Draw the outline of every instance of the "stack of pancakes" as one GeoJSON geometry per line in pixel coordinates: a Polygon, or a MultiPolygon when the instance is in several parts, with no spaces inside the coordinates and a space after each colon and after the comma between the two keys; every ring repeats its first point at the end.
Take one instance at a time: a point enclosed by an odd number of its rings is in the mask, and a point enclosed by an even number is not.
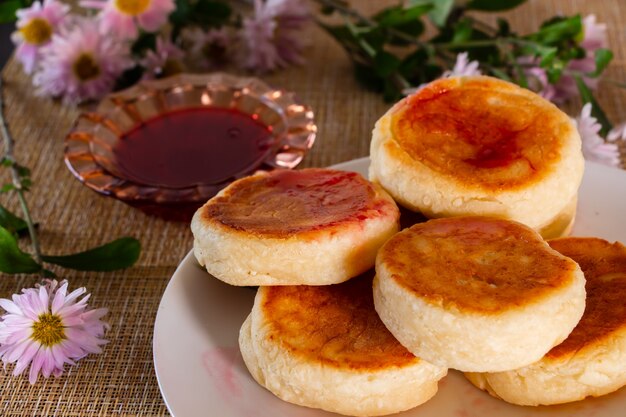
{"type": "Polygon", "coordinates": [[[239,339],[242,356],[253,378],[281,399],[297,404],[355,416],[377,416],[410,409],[430,399],[449,368],[463,371],[474,385],[509,402],[525,405],[554,404],[605,394],[626,385],[626,307],[620,300],[626,293],[626,247],[594,238],[562,238],[545,243],[544,239],[564,236],[571,230],[583,168],[580,137],[567,116],[547,101],[522,88],[487,76],[440,79],[395,105],[375,126],[371,147],[370,183],[358,174],[327,169],[264,172],[234,182],[198,210],[192,222],[195,258],[215,277],[231,285],[259,286],[252,311],[242,326],[239,339]],[[432,219],[399,231],[400,212],[395,202],[432,219]]]}

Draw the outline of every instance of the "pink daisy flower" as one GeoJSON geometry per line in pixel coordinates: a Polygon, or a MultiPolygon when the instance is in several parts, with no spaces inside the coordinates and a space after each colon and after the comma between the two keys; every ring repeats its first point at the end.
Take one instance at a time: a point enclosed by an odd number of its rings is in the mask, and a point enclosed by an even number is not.
{"type": "Polygon", "coordinates": [[[43,50],[40,68],[33,77],[33,83],[40,95],[56,97],[62,96],[67,103],[76,103],[87,100],[100,98],[112,90],[117,79],[121,73],[132,65],[129,48],[127,43],[116,38],[102,34],[93,29],[93,24],[91,20],[79,20],[72,29],[53,36],[52,42],[43,50]]]}
{"type": "Polygon", "coordinates": [[[81,0],[80,5],[88,8],[101,9],[102,11],[99,17],[102,31],[107,34],[114,33],[118,36],[129,39],[137,38],[138,32],[138,27],[148,32],[156,32],[160,27],[166,23],[169,15],[175,8],[174,0],[81,0]]]}
{"type": "Polygon", "coordinates": [[[65,18],[69,11],[69,6],[63,4],[56,0],[44,0],[43,4],[38,1],[34,2],[31,7],[18,10],[17,13],[18,20],[16,25],[18,30],[13,33],[11,37],[13,42],[17,47],[15,53],[16,58],[22,63],[25,73],[31,74],[35,68],[39,59],[41,48],[49,44],[54,33],[57,33],[60,28],[64,23],[65,18]]]}
{"type": "Polygon", "coordinates": [[[220,67],[224,65],[228,59],[228,46],[232,41],[232,37],[227,28],[213,29],[205,31],[198,27],[184,29],[182,36],[186,43],[190,45],[189,50],[193,63],[202,69],[206,70],[220,67]]]}
{"type": "Polygon", "coordinates": [[[40,373],[47,379],[51,374],[58,378],[63,372],[65,364],[75,365],[75,361],[91,353],[101,353],[101,345],[108,343],[103,337],[105,329],[109,329],[109,325],[99,320],[109,311],[103,308],[88,309],[87,302],[89,294],[78,300],[86,292],[86,288],[79,288],[68,294],[68,283],[66,279],[59,283],[55,280],[45,280],[43,285],[38,285],[34,288],[23,289],[21,294],[14,294],[11,299],[0,299],[0,305],[6,312],[0,319],[0,357],[5,365],[15,363],[13,375],[20,375],[30,364],[29,382],[34,385],[40,373]]]}
{"type": "MultiPolygon", "coordinates": [[[[479,68],[479,62],[474,60],[469,61],[467,52],[458,53],[453,69],[445,71],[440,78],[468,76],[476,76],[483,75],[479,68]]],[[[407,95],[405,96],[411,95],[422,89],[427,84],[422,84],[417,87],[413,87],[402,90],[402,94],[407,95]]]]}
{"type": "Polygon", "coordinates": [[[165,77],[177,74],[184,71],[184,63],[183,65],[184,52],[170,41],[162,37],[158,37],[156,42],[156,51],[150,49],[140,64],[145,68],[144,79],[151,79],[165,77]]]}
{"type": "Polygon", "coordinates": [[[473,61],[469,61],[467,52],[464,52],[457,55],[455,64],[452,70],[445,71],[441,77],[471,76],[476,76],[483,75],[479,68],[479,62],[474,60],[473,61]]]}
{"type": "MultiPolygon", "coordinates": [[[[529,86],[532,90],[536,91],[545,98],[556,103],[562,103],[573,97],[578,96],[578,90],[575,79],[569,72],[575,72],[584,74],[595,71],[595,50],[602,48],[606,48],[608,44],[606,32],[607,30],[606,24],[601,24],[597,23],[595,15],[588,15],[583,20],[583,38],[579,45],[585,50],[586,55],[584,58],[570,61],[561,77],[557,83],[553,85],[548,83],[547,75],[544,69],[539,67],[539,59],[532,57],[522,57],[518,59],[519,64],[527,65],[525,71],[526,75],[529,79],[529,86]]],[[[594,90],[597,88],[598,80],[594,78],[583,76],[583,80],[588,87],[594,90]]]]}
{"type": "Polygon", "coordinates": [[[306,2],[302,0],[268,0],[264,2],[260,0],[254,0],[255,11],[254,16],[243,19],[242,37],[247,49],[242,59],[244,67],[262,72],[266,72],[293,64],[304,64],[302,52],[306,44],[301,32],[302,28],[310,19],[310,13],[306,2]]]}
{"type": "Polygon", "coordinates": [[[591,115],[592,107],[591,103],[587,103],[583,108],[580,115],[576,120],[578,130],[582,140],[582,149],[585,159],[611,166],[616,167],[620,166],[620,156],[618,148],[616,144],[606,142],[599,134],[601,127],[596,118],[591,115]]]}
{"type": "Polygon", "coordinates": [[[626,141],[626,122],[624,122],[615,127],[609,132],[607,136],[607,140],[612,142],[620,140],[625,141],[626,141]]]}

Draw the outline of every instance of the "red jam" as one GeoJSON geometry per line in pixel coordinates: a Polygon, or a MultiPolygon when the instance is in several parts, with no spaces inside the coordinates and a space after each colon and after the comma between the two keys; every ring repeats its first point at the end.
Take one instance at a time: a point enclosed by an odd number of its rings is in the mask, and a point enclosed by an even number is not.
{"type": "Polygon", "coordinates": [[[195,185],[220,183],[236,175],[255,169],[263,160],[272,146],[272,134],[271,129],[248,115],[235,110],[215,108],[192,108],[164,114],[145,122],[124,135],[113,150],[120,172],[129,180],[143,184],[173,188],[181,188],[195,185]]]}

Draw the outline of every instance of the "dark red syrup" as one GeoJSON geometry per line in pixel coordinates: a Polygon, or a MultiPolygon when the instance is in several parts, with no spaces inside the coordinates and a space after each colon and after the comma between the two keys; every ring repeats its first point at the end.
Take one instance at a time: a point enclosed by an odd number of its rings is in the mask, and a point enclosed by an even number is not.
{"type": "Polygon", "coordinates": [[[143,184],[171,188],[181,188],[189,186],[205,184],[218,184],[227,180],[238,174],[246,173],[254,169],[263,162],[271,148],[273,139],[271,128],[257,121],[251,116],[232,109],[206,108],[192,108],[164,114],[147,121],[125,134],[113,150],[121,174],[131,181],[143,184]]]}

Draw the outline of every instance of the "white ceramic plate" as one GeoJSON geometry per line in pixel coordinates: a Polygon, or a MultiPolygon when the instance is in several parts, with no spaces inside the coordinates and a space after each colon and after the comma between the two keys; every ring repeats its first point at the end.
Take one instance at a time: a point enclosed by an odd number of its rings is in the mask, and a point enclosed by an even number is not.
{"type": "MultiPolygon", "coordinates": [[[[170,411],[176,417],[324,417],[334,414],[285,403],[261,387],[251,378],[240,356],[237,341],[240,326],[251,309],[255,293],[253,289],[230,286],[208,276],[190,253],[182,262],[174,274],[164,294],[158,310],[154,333],[154,363],[161,392],[170,411]]],[[[623,417],[626,412],[626,388],[601,398],[587,400],[567,405],[535,408],[514,406],[495,399],[475,388],[457,372],[451,370],[448,376],[440,382],[440,390],[433,399],[419,407],[399,415],[403,417],[530,417],[534,416],[567,417],[623,417]]],[[[580,191],[577,218],[573,234],[579,236],[594,236],[626,242],[626,223],[623,219],[626,212],[626,171],[588,163],[580,191]]],[[[367,173],[368,159],[364,158],[337,165],[336,168],[367,173]]]]}

